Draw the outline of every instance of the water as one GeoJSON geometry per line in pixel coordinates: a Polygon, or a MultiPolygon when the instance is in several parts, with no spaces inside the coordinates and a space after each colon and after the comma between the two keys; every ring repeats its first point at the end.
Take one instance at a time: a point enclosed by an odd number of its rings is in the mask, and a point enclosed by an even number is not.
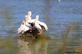
{"type": "MultiPolygon", "coordinates": [[[[63,51],[59,48],[63,48],[61,47],[65,45],[68,47],[63,47],[67,49],[71,47],[72,47],[71,50],[72,51],[78,51],[79,47],[81,47],[82,40],[81,37],[82,25],[81,27],[82,14],[81,16],[82,12],[82,0],[9,0],[3,1],[5,0],[0,0],[0,36],[6,37],[7,36],[16,36],[17,34],[17,29],[20,25],[21,21],[23,20],[25,15],[26,15],[29,10],[31,10],[33,13],[32,17],[33,17],[34,19],[37,14],[40,15],[40,20],[43,21],[48,24],[49,29],[47,33],[47,35],[56,40],[51,40],[51,42],[49,44],[49,49],[48,53],[51,54],[49,53],[53,54],[55,53],[57,54],[61,54],[57,52],[60,50],[63,54],[63,51]],[[67,30],[68,29],[69,30],[72,30],[68,28],[74,27],[71,25],[75,25],[80,26],[79,29],[73,29],[74,31],[67,32],[67,30]],[[76,45],[77,43],[78,46],[71,46],[73,42],[74,45],[76,45]],[[62,41],[66,41],[65,43],[62,41]],[[68,37],[63,37],[66,36],[68,37]],[[65,39],[67,40],[64,40],[65,39]]],[[[72,54],[74,52],[70,53],[72,52],[69,52],[69,50],[64,51],[69,53],[67,54],[72,54]]]]}

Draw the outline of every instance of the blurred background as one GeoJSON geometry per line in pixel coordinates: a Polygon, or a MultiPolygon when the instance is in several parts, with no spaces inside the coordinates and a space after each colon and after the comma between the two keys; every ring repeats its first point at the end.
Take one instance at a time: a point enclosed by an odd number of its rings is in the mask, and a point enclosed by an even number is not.
{"type": "Polygon", "coordinates": [[[37,14],[40,15],[40,21],[42,21],[46,23],[47,23],[49,29],[47,33],[45,34],[51,38],[50,43],[49,41],[47,48],[48,46],[47,50],[48,48],[47,54],[65,54],[63,53],[68,54],[82,54],[82,0],[0,0],[0,54],[17,54],[18,50],[17,43],[16,44],[16,39],[14,37],[18,35],[17,33],[17,29],[20,25],[21,21],[22,21],[29,10],[31,10],[33,14],[32,16],[34,19],[37,14]]]}

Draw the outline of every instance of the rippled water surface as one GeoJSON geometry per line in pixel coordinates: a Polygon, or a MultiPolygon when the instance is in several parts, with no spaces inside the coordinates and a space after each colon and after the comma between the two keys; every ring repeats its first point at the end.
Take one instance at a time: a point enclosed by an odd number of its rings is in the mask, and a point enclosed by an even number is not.
{"type": "MultiPolygon", "coordinates": [[[[82,0],[0,0],[0,36],[2,37],[6,37],[17,36],[17,29],[20,25],[21,21],[23,20],[25,15],[26,15],[29,10],[33,11],[31,12],[33,13],[32,18],[36,18],[35,17],[37,14],[40,15],[40,21],[42,21],[46,23],[47,23],[49,29],[47,33],[48,36],[52,38],[51,39],[48,45],[48,53],[46,54],[65,54],[63,53],[74,54],[72,53],[81,54],[82,52],[81,53],[82,45],[82,41],[81,37],[82,39],[81,35],[82,37],[81,31],[82,33],[82,21],[81,23],[82,19],[82,0]]],[[[1,45],[0,49],[0,53],[2,50],[4,53],[4,46],[2,47],[1,45]]],[[[1,43],[5,43],[5,38],[3,42],[2,40],[1,43]]],[[[11,40],[8,40],[12,42],[12,38],[11,40]]],[[[13,45],[13,44],[14,43],[10,44],[13,45]]],[[[15,47],[11,48],[14,50],[13,48],[15,47]]],[[[9,50],[8,52],[10,52],[9,50]]],[[[6,45],[5,46],[6,48],[6,45]]],[[[6,53],[6,50],[5,51],[6,53]]]]}

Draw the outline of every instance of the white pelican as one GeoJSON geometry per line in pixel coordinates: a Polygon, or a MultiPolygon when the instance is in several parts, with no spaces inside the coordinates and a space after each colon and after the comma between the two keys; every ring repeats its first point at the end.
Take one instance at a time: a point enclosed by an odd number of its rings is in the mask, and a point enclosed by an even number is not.
{"type": "Polygon", "coordinates": [[[38,22],[39,20],[39,15],[36,15],[36,17],[33,23],[34,23],[36,28],[40,31],[42,29],[38,22]]]}
{"type": "Polygon", "coordinates": [[[18,33],[23,33],[29,30],[31,25],[29,23],[31,20],[32,12],[30,11],[28,11],[28,15],[26,15],[24,20],[23,21],[21,25],[18,29],[18,33]]]}
{"type": "Polygon", "coordinates": [[[27,15],[25,15],[25,18],[22,23],[23,24],[27,26],[30,26],[30,24],[29,24],[31,21],[32,16],[31,18],[32,14],[31,10],[30,12],[29,10],[27,15]]]}
{"type": "Polygon", "coordinates": [[[32,17],[30,16],[32,16],[32,12],[30,11],[28,11],[28,15],[25,16],[25,18],[26,22],[30,22],[32,17]]]}
{"type": "Polygon", "coordinates": [[[44,29],[47,31],[48,29],[47,25],[43,22],[39,21],[39,15],[36,15],[36,20],[35,18],[36,23],[35,21],[35,26],[41,30],[41,26],[45,28],[44,29]]]}

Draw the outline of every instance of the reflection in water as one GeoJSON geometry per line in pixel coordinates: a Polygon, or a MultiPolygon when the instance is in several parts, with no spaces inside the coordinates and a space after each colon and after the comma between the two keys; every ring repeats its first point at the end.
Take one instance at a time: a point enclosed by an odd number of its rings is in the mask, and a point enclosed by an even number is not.
{"type": "Polygon", "coordinates": [[[32,37],[34,36],[27,34],[29,35],[25,35],[19,36],[17,41],[18,41],[19,50],[19,54],[47,54],[47,49],[48,45],[47,47],[48,43],[48,38],[44,35],[37,35],[37,37],[32,37]]]}

